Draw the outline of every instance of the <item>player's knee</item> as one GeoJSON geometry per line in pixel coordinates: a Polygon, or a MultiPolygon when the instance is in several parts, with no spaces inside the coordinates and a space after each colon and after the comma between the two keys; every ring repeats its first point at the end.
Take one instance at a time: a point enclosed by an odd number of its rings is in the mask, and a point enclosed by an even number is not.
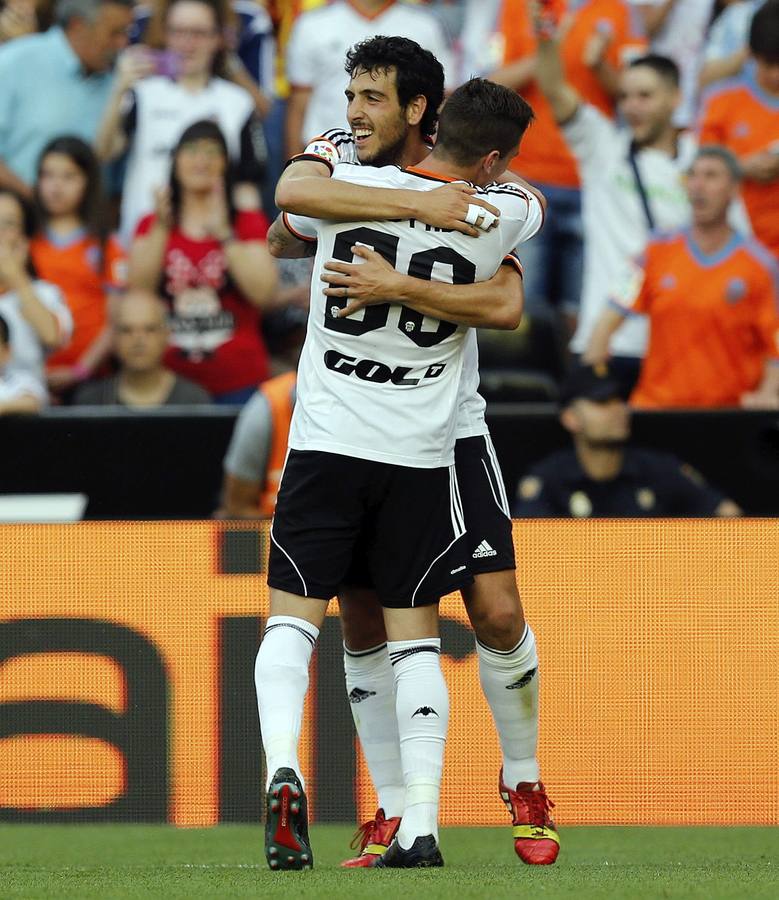
{"type": "Polygon", "coordinates": [[[359,651],[370,649],[387,641],[382,611],[378,599],[373,591],[356,588],[343,588],[339,593],[339,604],[344,642],[350,650],[359,651]]]}
{"type": "Polygon", "coordinates": [[[490,603],[480,606],[475,612],[472,622],[477,638],[484,644],[494,649],[506,650],[513,649],[521,638],[524,627],[524,619],[521,606],[513,596],[493,596],[490,603]]]}

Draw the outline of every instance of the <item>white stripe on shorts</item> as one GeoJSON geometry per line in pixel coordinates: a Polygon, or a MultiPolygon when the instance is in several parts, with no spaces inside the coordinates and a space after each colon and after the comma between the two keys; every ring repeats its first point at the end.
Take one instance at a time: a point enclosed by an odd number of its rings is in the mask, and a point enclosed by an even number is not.
{"type": "Polygon", "coordinates": [[[500,499],[496,498],[496,503],[505,515],[510,518],[510,509],[505,489],[502,473],[495,449],[492,441],[490,435],[485,435],[484,438],[487,451],[491,464],[493,474],[500,499]]]}

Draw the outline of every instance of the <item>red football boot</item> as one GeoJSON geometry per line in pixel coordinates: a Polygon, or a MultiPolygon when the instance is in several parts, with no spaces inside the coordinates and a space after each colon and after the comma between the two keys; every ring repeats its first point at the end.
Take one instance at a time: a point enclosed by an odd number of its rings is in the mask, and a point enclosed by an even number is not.
{"type": "Polygon", "coordinates": [[[555,806],[548,798],[542,783],[535,783],[520,782],[514,790],[505,785],[501,768],[499,783],[500,795],[512,817],[513,833],[515,851],[522,861],[531,865],[550,865],[556,861],[559,851],[559,837],[549,811],[555,806]]]}
{"type": "Polygon", "coordinates": [[[340,867],[373,867],[378,859],[385,853],[395,836],[401,821],[400,817],[385,818],[384,810],[380,808],[376,811],[375,819],[364,823],[357,831],[351,843],[351,848],[360,850],[360,855],[342,862],[340,867]]]}

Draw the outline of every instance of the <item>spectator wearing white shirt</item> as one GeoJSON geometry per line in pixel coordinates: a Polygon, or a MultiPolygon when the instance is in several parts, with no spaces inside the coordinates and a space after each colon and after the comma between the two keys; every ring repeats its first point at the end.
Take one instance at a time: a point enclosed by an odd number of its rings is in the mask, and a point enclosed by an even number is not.
{"type": "Polygon", "coordinates": [[[630,0],[631,4],[636,7],[642,16],[653,52],[670,58],[679,66],[680,74],[681,101],[676,111],[674,121],[680,127],[687,127],[694,121],[698,89],[698,80],[707,29],[713,12],[714,0],[630,0]]]}
{"type": "Polygon", "coordinates": [[[42,396],[46,397],[44,368],[45,354],[49,350],[66,345],[71,336],[73,326],[71,314],[58,289],[54,285],[32,278],[29,269],[28,256],[29,240],[35,230],[32,212],[19,196],[8,190],[0,189],[0,313],[8,328],[12,350],[4,369],[6,379],[22,380],[29,385],[30,380],[39,385],[42,396]]]}
{"type": "Polygon", "coordinates": [[[46,402],[46,392],[42,385],[27,373],[21,372],[6,371],[12,355],[10,343],[10,330],[5,319],[0,315],[0,415],[37,412],[46,402]]]}
{"type": "Polygon", "coordinates": [[[377,35],[396,36],[410,38],[432,53],[443,64],[448,82],[452,75],[446,36],[442,28],[431,14],[422,8],[394,0],[338,0],[326,6],[306,12],[296,20],[286,52],[288,80],[292,88],[288,102],[286,130],[288,158],[301,152],[308,141],[337,124],[335,116],[344,114],[344,91],[348,82],[343,63],[347,50],[364,39],[377,35]]]}
{"type": "Polygon", "coordinates": [[[699,87],[703,89],[715,82],[740,74],[749,56],[748,40],[751,23],[755,13],[763,6],[764,0],[737,0],[726,7],[711,26],[704,51],[703,63],[699,77],[699,87]]]}
{"type": "Polygon", "coordinates": [[[262,174],[262,160],[258,156],[258,148],[264,149],[260,122],[255,118],[255,101],[245,89],[219,76],[224,62],[224,7],[216,0],[175,0],[169,7],[166,20],[166,55],[161,57],[140,46],[131,48],[120,58],[115,89],[101,126],[96,146],[99,156],[107,161],[128,152],[127,169],[122,195],[120,237],[128,243],[140,219],[154,209],[154,191],[165,186],[169,177],[171,152],[187,127],[197,121],[212,120],[218,124],[226,139],[231,160],[238,168],[236,180],[240,187],[236,200],[241,208],[256,208],[260,205],[257,186],[262,174]]]}
{"type": "MultiPolygon", "coordinates": [[[[582,184],[582,201],[585,241],[584,283],[578,326],[570,347],[577,354],[586,349],[590,334],[607,303],[612,286],[628,260],[641,252],[652,229],[669,230],[684,226],[689,221],[690,211],[682,180],[694,156],[694,140],[689,134],[679,134],[672,119],[680,98],[677,66],[668,58],[652,55],[635,59],[620,75],[619,111],[627,126],[622,129],[592,106],[582,102],[573,88],[564,79],[556,38],[537,21],[539,45],[537,79],[578,162],[582,184]]],[[[637,319],[626,322],[614,335],[612,346],[614,368],[629,388],[637,377],[647,341],[647,324],[637,319]]]]}

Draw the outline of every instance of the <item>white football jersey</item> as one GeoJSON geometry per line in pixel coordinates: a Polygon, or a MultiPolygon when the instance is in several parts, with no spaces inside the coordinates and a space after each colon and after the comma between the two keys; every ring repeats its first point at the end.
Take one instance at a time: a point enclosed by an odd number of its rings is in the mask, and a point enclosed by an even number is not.
{"type": "MultiPolygon", "coordinates": [[[[347,303],[346,299],[325,297],[320,274],[329,259],[360,263],[350,248],[357,243],[373,248],[399,271],[421,278],[464,284],[490,279],[504,260],[514,261],[513,248],[536,233],[544,216],[537,198],[515,185],[491,184],[478,192],[501,211],[500,226],[476,238],[434,228],[415,220],[343,222],[337,223],[294,216],[284,217],[293,234],[318,241],[312,283],[308,329],[299,367],[298,396],[290,434],[289,447],[298,450],[318,450],[405,466],[428,468],[452,465],[466,327],[426,317],[402,305],[389,302],[371,306],[345,319],[336,315],[347,303]]],[[[432,190],[446,180],[412,168],[403,170],[391,165],[381,169],[339,163],[332,177],[364,186],[432,190]]]]}
{"type": "MultiPolygon", "coordinates": [[[[489,433],[485,418],[486,402],[478,391],[480,382],[478,341],[476,330],[469,329],[464,340],[462,371],[456,414],[456,440],[485,435],[489,433]]],[[[332,170],[339,162],[361,165],[352,133],[341,129],[331,129],[313,140],[309,144],[295,159],[309,159],[323,161],[329,165],[332,170]]]]}

